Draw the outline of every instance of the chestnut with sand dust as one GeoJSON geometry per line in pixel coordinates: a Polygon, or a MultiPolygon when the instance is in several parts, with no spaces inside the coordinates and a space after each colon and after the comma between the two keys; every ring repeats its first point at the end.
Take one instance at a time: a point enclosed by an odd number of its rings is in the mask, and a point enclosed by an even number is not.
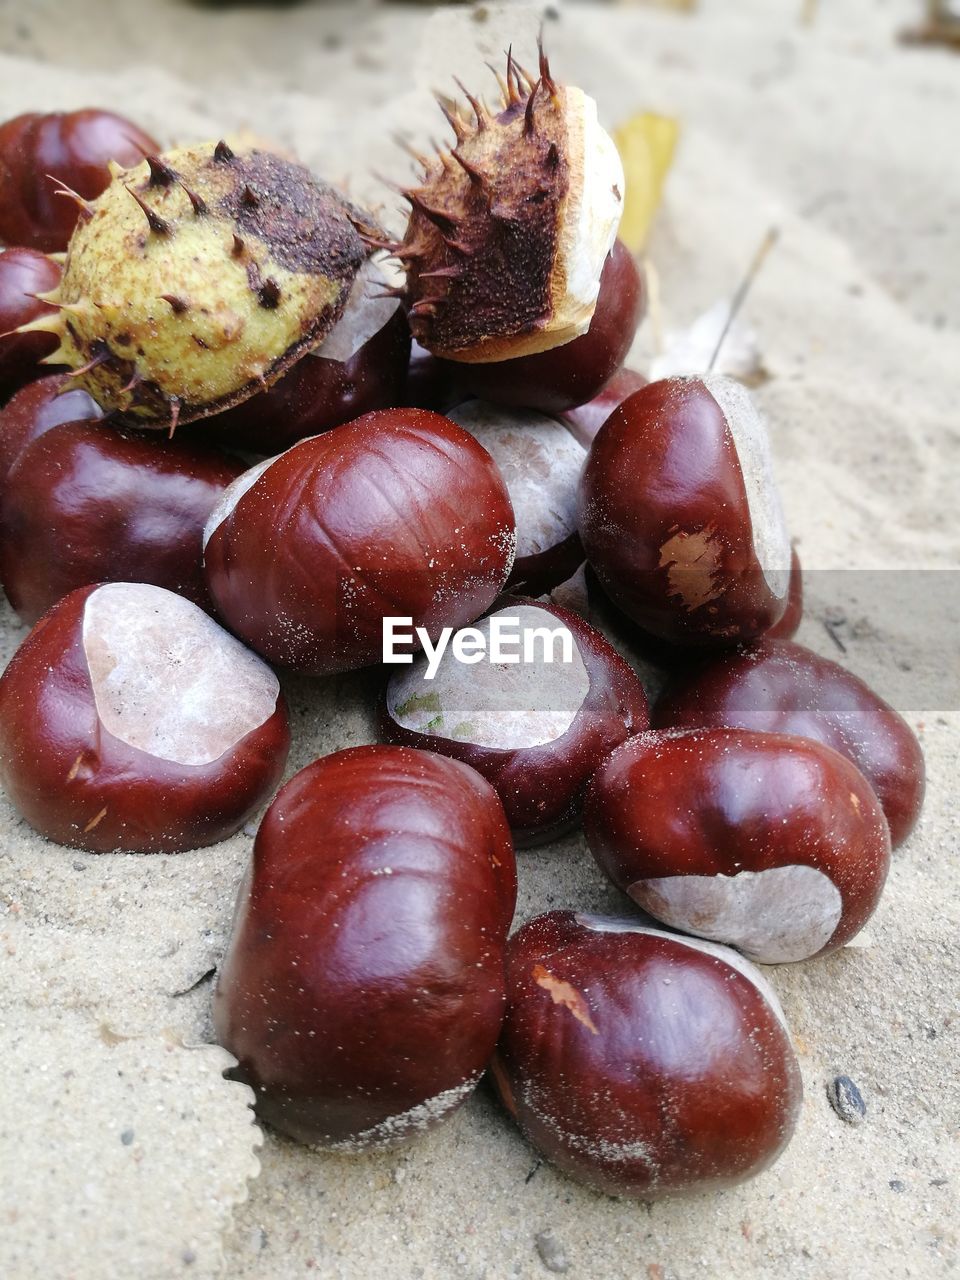
{"type": "Polygon", "coordinates": [[[416,409],[380,410],[301,443],[237,479],[212,514],[205,530],[205,569],[211,595],[226,624],[268,660],[312,675],[346,671],[380,661],[385,617],[409,616],[435,639],[444,627],[460,627],[478,616],[494,602],[511,571],[515,542],[514,518],[506,486],[492,458],[468,432],[438,414],[416,409]]]}
{"type": "Polygon", "coordinates": [[[254,1087],[258,1117],[300,1141],[337,1151],[377,1150],[414,1137],[450,1115],[477,1085],[497,1041],[504,1009],[504,948],[516,898],[516,868],[507,824],[495,792],[476,772],[461,763],[403,747],[363,746],[328,755],[300,771],[282,788],[260,825],[215,993],[214,1016],[219,1042],[239,1059],[234,1075],[254,1087]]]}
{"type": "Polygon", "coordinates": [[[281,776],[290,742],[287,710],[274,672],[196,606],[176,594],[150,584],[116,583],[75,590],[45,615],[24,641],[0,679],[0,779],[16,810],[39,832],[53,841],[94,852],[177,852],[218,841],[232,834],[266,801],[281,776]]]}
{"type": "Polygon", "coordinates": [[[777,998],[758,971],[735,951],[696,939],[684,938],[623,920],[555,910],[527,922],[510,940],[507,956],[507,1015],[491,1070],[503,1103],[534,1147],[567,1174],[604,1193],[644,1199],[729,1186],[755,1175],[778,1158],[791,1138],[803,1097],[800,1073],[777,998]]]}
{"type": "Polygon", "coordinates": [[[612,601],[647,632],[666,641],[694,647],[720,647],[756,639],[780,620],[787,606],[792,551],[772,467],[766,428],[747,391],[732,379],[718,375],[668,378],[640,389],[616,408],[598,432],[589,452],[580,485],[579,526],[587,558],[612,601]]]}
{"type": "Polygon", "coordinates": [[[825,743],[850,759],[873,787],[884,810],[894,849],[907,838],[919,818],[925,791],[925,764],[919,741],[902,716],[852,672],[800,645],[779,639],[767,639],[750,650],[722,655],[698,665],[694,670],[678,673],[657,702],[652,719],[656,728],[679,729],[720,726],[793,734],[825,743]]]}
{"type": "Polygon", "coordinates": [[[867,780],[845,756],[809,739],[743,730],[710,729],[638,735],[614,752],[591,779],[584,826],[589,847],[604,872],[644,910],[667,925],[738,948],[752,960],[769,964],[803,960],[841,947],[859,932],[877,905],[889,869],[890,839],[882,809],[867,780]]]}

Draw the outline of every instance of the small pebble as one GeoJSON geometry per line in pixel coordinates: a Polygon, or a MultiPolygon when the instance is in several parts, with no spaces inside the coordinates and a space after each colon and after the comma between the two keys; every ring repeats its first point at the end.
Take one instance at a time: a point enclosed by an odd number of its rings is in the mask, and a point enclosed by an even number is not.
{"type": "Polygon", "coordinates": [[[827,1084],[827,1093],[830,1104],[838,1116],[848,1124],[857,1125],[862,1123],[866,1114],[866,1104],[857,1086],[847,1075],[839,1075],[827,1084]]]}
{"type": "Polygon", "coordinates": [[[902,1193],[906,1190],[906,1186],[904,1182],[898,1179],[889,1180],[889,1184],[890,1189],[898,1193],[902,1193]]]}
{"type": "Polygon", "coordinates": [[[536,1249],[541,1261],[546,1269],[552,1273],[563,1274],[569,1270],[570,1265],[563,1246],[551,1231],[544,1231],[537,1234],[535,1238],[536,1249]]]}
{"type": "Polygon", "coordinates": [[[121,1133],[120,1138],[121,1143],[125,1146],[130,1146],[134,1140],[134,1129],[126,1129],[121,1133]]]}
{"type": "Polygon", "coordinates": [[[74,860],[72,864],[74,870],[79,871],[84,871],[86,868],[86,864],[79,860],[74,860]]]}
{"type": "Polygon", "coordinates": [[[189,1265],[193,1264],[196,1260],[197,1255],[192,1248],[186,1248],[181,1255],[184,1264],[189,1265]]]}

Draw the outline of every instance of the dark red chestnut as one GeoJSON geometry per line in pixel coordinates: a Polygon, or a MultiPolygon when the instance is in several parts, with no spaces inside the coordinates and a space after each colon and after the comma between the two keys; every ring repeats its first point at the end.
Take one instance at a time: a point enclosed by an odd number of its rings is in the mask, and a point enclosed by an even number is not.
{"type": "Polygon", "coordinates": [[[576,524],[577,485],[586,455],[584,448],[560,421],[533,411],[508,409],[475,399],[449,411],[449,417],[469,431],[492,456],[507,485],[517,524],[516,556],[507,586],[538,596],[570,577],[585,559],[576,524]]]}
{"type": "Polygon", "coordinates": [[[383,619],[406,616],[436,639],[445,625],[455,628],[470,622],[492,604],[510,572],[515,544],[514,520],[507,489],[492,459],[469,433],[442,416],[417,409],[380,410],[300,444],[239,478],[210,518],[205,536],[205,565],[210,593],[227,625],[269,660],[313,675],[346,670],[379,662],[384,648],[383,619]]]}
{"type": "Polygon", "coordinates": [[[52,428],[23,448],[0,495],[0,575],[9,600],[23,621],[31,624],[55,602],[79,586],[110,581],[151,583],[178,592],[206,609],[210,607],[202,566],[202,538],[205,521],[227,487],[243,470],[241,465],[209,450],[179,442],[168,442],[107,428],[96,422],[72,422],[52,428]]]}
{"type": "Polygon", "coordinates": [[[55,194],[61,183],[89,201],[100,195],[110,182],[108,163],[112,159],[125,168],[140,163],[146,153],[157,154],[160,145],[130,121],[106,110],[88,109],[65,113],[25,113],[0,125],[0,241],[50,252],[65,251],[78,217],[79,207],[72,199],[55,194]]]}
{"type": "Polygon", "coordinates": [[[457,363],[453,375],[458,384],[480,397],[497,403],[535,409],[555,414],[592,400],[624,362],[646,309],[646,288],[639,265],[624,244],[617,239],[604,265],[595,311],[587,332],[563,345],[531,355],[490,363],[457,363]]]}
{"type": "Polygon", "coordinates": [[[885,813],[894,847],[903,842],[915,825],[922,806],[925,786],[925,769],[921,748],[905,719],[851,672],[799,645],[783,640],[766,640],[752,650],[724,655],[671,682],[653,711],[654,727],[668,729],[724,726],[798,735],[824,743],[851,759],[876,792],[885,813]]]}
{"type": "Polygon", "coordinates": [[[517,843],[527,846],[553,839],[579,821],[586,784],[602,760],[616,746],[648,725],[647,699],[639,679],[599,633],[574,614],[559,607],[521,598],[503,600],[492,614],[454,638],[441,659],[421,659],[390,678],[381,712],[381,732],[390,740],[437,751],[474,766],[498,791],[517,843]]]}
{"type": "Polygon", "coordinates": [[[220,841],[234,832],[266,800],[280,779],[289,746],[288,714],[274,673],[195,605],[176,594],[145,584],[116,583],[79,589],[60,601],[31,631],[0,678],[0,779],[13,805],[32,827],[53,841],[95,852],[176,852],[220,841]]]}
{"type": "Polygon", "coordinates": [[[51,374],[32,383],[18,391],[0,411],[0,493],[5,483],[10,470],[24,448],[47,430],[64,423],[103,417],[102,410],[88,393],[72,386],[72,380],[66,375],[51,374]]]}
{"type": "Polygon", "coordinates": [[[315,435],[352,420],[372,410],[394,406],[401,402],[410,352],[410,336],[405,316],[397,300],[374,291],[387,280],[377,264],[369,260],[357,275],[342,317],[320,347],[298,361],[273,387],[220,414],[196,424],[201,434],[230,446],[270,455],[279,453],[301,439],[315,435]]]}
{"type": "Polygon", "coordinates": [[[46,314],[54,314],[56,309],[36,296],[54,289],[60,282],[61,266],[42,253],[26,248],[11,248],[0,252],[0,400],[4,399],[17,389],[43,372],[37,364],[57,348],[58,338],[51,333],[41,331],[21,334],[14,331],[46,314]]]}
{"type": "Polygon", "coordinates": [[[567,409],[562,415],[562,419],[585,448],[589,447],[599,430],[611,413],[633,393],[647,385],[648,379],[635,370],[622,367],[611,378],[600,392],[587,403],[567,409]]]}
{"type": "Polygon", "coordinates": [[[219,1041],[240,1061],[235,1074],[255,1088],[258,1116],[297,1140],[345,1151],[385,1147],[417,1135],[449,1115],[474,1089],[496,1044],[504,1008],[504,948],[516,894],[515,859],[501,805],[491,787],[467,766],[427,753],[397,747],[363,746],[328,755],[302,770],[281,790],[261,823],[216,990],[213,1012],[219,1041]]]}
{"type": "Polygon", "coordinates": [[[651,915],[674,928],[734,946],[756,962],[772,964],[806,959],[843,946],[863,927],[877,905],[889,869],[890,841],[884,814],[867,780],[844,755],[806,738],[723,728],[677,733],[644,733],[620,746],[593,776],[588,793],[584,824],[589,848],[610,879],[651,915]]]}
{"type": "Polygon", "coordinates": [[[614,603],[645,630],[660,638],[685,645],[714,647],[757,638],[781,619],[786,609],[791,549],[772,469],[766,429],[746,389],[723,375],[672,377],[646,386],[616,408],[594,439],[581,480],[578,521],[587,557],[614,603]]]}
{"type": "Polygon", "coordinates": [[[643,927],[632,922],[557,910],[529,921],[509,942],[507,961],[507,1013],[492,1069],[501,1098],[531,1144],[564,1172],[601,1192],[644,1198],[728,1186],[755,1175],[779,1157],[791,1138],[803,1094],[800,1074],[776,997],[752,965],[728,948],[643,927]]]}
{"type": "Polygon", "coordinates": [[[439,359],[414,340],[411,344],[410,358],[405,383],[400,402],[404,406],[422,408],[444,413],[457,404],[461,403],[469,395],[456,387],[456,367],[450,362],[439,359]]]}

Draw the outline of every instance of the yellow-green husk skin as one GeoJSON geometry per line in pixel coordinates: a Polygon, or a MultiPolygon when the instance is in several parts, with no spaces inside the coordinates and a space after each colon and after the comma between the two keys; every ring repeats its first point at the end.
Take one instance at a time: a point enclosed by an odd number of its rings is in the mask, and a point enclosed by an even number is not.
{"type": "Polygon", "coordinates": [[[275,382],[295,360],[320,343],[341,315],[355,274],[368,253],[356,228],[359,216],[334,189],[318,182],[305,168],[267,150],[210,143],[171,151],[126,171],[114,167],[112,184],[82,215],[69,245],[61,286],[49,299],[59,305],[58,331],[62,345],[49,360],[79,370],[74,383],[89,392],[105,410],[139,426],[169,426],[220,411],[275,382]]]}

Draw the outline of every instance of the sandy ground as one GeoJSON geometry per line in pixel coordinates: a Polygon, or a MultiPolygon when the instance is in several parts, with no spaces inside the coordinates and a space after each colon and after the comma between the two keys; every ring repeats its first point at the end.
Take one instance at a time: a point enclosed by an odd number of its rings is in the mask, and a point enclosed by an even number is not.
{"type": "MultiPolygon", "coordinates": [[[[886,896],[861,945],[814,963],[769,971],[794,1030],[807,1093],[797,1136],[782,1161],[752,1184],[717,1196],[645,1206],[590,1194],[540,1164],[484,1088],[442,1129],[398,1153],[355,1160],[314,1155],[253,1126],[247,1090],[220,1077],[227,1055],[210,1043],[209,993],[253,833],[178,858],[88,857],[43,842],[0,800],[1,1272],[11,1280],[228,1275],[233,1280],[285,1280],[286,1276],[533,1278],[552,1272],[585,1278],[945,1276],[958,1266],[958,814],[954,795],[960,754],[957,371],[960,367],[960,168],[957,164],[960,61],[943,52],[903,50],[894,36],[920,9],[907,0],[833,0],[804,28],[796,0],[704,0],[696,16],[556,3],[546,29],[556,71],[595,94],[610,125],[645,107],[681,117],[683,142],[650,250],[660,284],[663,330],[682,328],[732,290],[769,225],[782,231],[746,307],[770,378],[756,392],[770,419],[785,502],[808,572],[808,609],[800,639],[872,680],[912,721],[926,749],[931,785],[922,825],[896,859],[886,896]],[[844,1125],[827,1103],[825,1083],[841,1072],[857,1081],[868,1107],[861,1127],[844,1125]]],[[[388,135],[399,127],[422,139],[441,128],[425,89],[458,70],[476,83],[510,38],[528,57],[539,14],[519,6],[428,16],[414,5],[199,11],[181,2],[0,3],[0,119],[25,110],[101,104],[126,112],[167,141],[209,137],[244,125],[279,139],[363,199],[384,198],[369,170],[407,174],[388,135]]],[[[371,738],[368,676],[287,684],[297,732],[290,772],[322,753],[371,738]]],[[[521,856],[520,920],[552,905],[624,910],[576,838],[521,856]]],[[[25,633],[7,611],[0,638],[3,662],[25,633]]],[[[648,324],[632,357],[640,369],[656,354],[656,333],[648,324]]]]}

